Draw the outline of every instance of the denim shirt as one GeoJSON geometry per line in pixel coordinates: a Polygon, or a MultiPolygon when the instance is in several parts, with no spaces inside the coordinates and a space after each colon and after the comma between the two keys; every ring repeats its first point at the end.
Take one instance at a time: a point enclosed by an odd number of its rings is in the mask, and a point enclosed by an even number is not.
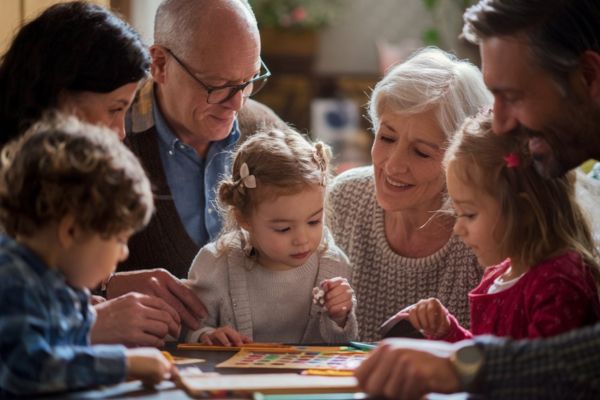
{"type": "Polygon", "coordinates": [[[90,345],[90,328],[95,320],[95,313],[89,304],[89,291],[70,287],[61,273],[46,266],[44,262],[28,249],[8,236],[0,235],[0,398],[15,395],[29,395],[78,389],[99,385],[114,384],[123,381],[126,375],[125,347],[118,345],[90,345]]]}
{"type": "Polygon", "coordinates": [[[177,138],[167,124],[159,109],[155,96],[153,96],[153,116],[158,138],[161,161],[172,196],[178,213],[187,233],[199,247],[217,239],[222,226],[222,221],[216,206],[216,188],[221,179],[231,173],[231,165],[233,150],[240,135],[237,121],[234,121],[231,131],[227,138],[210,144],[205,158],[200,157],[194,149],[177,138]]]}

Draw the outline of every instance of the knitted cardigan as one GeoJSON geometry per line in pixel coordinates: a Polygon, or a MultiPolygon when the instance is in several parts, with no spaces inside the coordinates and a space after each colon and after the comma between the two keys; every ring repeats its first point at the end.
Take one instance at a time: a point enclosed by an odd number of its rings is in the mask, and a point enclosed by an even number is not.
{"type": "MultiPolygon", "coordinates": [[[[226,249],[221,250],[217,241],[204,246],[192,263],[187,283],[203,301],[210,315],[203,321],[203,327],[194,332],[189,332],[186,339],[193,342],[197,341],[204,332],[213,332],[214,328],[228,325],[253,339],[253,332],[257,327],[252,319],[252,307],[267,314],[269,309],[274,310],[270,315],[271,319],[300,320],[305,327],[303,332],[297,332],[300,343],[338,343],[356,339],[358,331],[354,308],[349,314],[344,328],[339,327],[319,305],[310,304],[308,315],[294,315],[282,310],[281,305],[277,306],[273,305],[273,292],[264,292],[262,304],[251,304],[249,293],[257,290],[248,286],[248,277],[254,270],[263,268],[243,252],[238,233],[230,232],[222,239],[226,249]]],[[[312,293],[310,289],[324,280],[339,276],[350,279],[351,272],[347,257],[333,242],[331,236],[326,233],[325,238],[327,245],[326,249],[317,251],[298,270],[302,269],[303,275],[302,279],[310,279],[310,287],[306,293],[298,293],[298,283],[281,279],[280,284],[286,286],[283,291],[288,293],[285,301],[311,303],[312,293]],[[309,275],[316,271],[316,275],[309,275]]],[[[268,341],[281,341],[281,332],[274,331],[268,341]]],[[[259,328],[263,331],[269,331],[270,324],[259,328]]],[[[282,293],[282,287],[277,291],[282,293]]]]}
{"type": "Polygon", "coordinates": [[[444,304],[464,327],[469,323],[468,292],[479,283],[483,271],[470,249],[457,237],[453,235],[444,247],[429,256],[420,258],[412,258],[404,257],[394,252],[389,245],[385,235],[384,220],[384,210],[378,205],[375,195],[373,168],[369,166],[349,170],[335,179],[330,190],[329,201],[329,225],[336,243],[349,257],[353,271],[353,284],[358,304],[356,312],[359,326],[359,337],[365,341],[375,341],[381,339],[379,328],[382,323],[403,308],[425,298],[436,297],[444,304]]]}

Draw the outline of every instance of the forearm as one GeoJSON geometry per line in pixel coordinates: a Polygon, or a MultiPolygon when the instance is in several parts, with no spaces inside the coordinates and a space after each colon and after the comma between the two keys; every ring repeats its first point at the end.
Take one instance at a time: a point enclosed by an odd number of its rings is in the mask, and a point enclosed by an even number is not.
{"type": "Polygon", "coordinates": [[[69,345],[48,347],[41,342],[33,348],[29,346],[16,346],[6,359],[0,375],[2,389],[13,394],[28,395],[79,389],[89,387],[118,383],[124,380],[126,376],[126,369],[125,348],[121,346],[73,346],[69,345]]]}
{"type": "Polygon", "coordinates": [[[590,397],[600,394],[600,324],[594,326],[571,332],[553,338],[536,340],[511,341],[488,337],[475,338],[476,343],[483,349],[485,362],[480,388],[482,393],[492,398],[559,398],[590,397]]]}

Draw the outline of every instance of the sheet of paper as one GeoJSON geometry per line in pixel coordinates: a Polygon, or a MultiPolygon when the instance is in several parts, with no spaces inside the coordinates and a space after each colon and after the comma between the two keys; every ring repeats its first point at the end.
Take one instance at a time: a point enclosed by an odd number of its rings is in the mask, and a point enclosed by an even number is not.
{"type": "Polygon", "coordinates": [[[356,391],[358,384],[355,377],[339,377],[305,376],[295,374],[281,373],[279,374],[259,374],[225,375],[204,374],[183,376],[180,380],[179,385],[192,395],[198,395],[205,393],[225,391],[229,393],[250,392],[273,393],[313,393],[346,392],[356,391]]]}

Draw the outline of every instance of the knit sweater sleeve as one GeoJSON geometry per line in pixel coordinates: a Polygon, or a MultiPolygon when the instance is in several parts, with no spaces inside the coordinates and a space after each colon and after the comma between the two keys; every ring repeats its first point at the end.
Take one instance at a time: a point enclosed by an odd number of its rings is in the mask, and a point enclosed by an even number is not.
{"type": "Polygon", "coordinates": [[[228,290],[227,267],[226,263],[227,257],[219,254],[215,243],[210,243],[202,248],[196,256],[193,261],[188,274],[188,279],[187,283],[199,298],[200,298],[207,309],[208,315],[202,322],[201,326],[198,330],[189,332],[185,337],[188,342],[197,342],[204,333],[210,332],[221,325],[221,308],[226,301],[228,290]]]}
{"type": "MultiPolygon", "coordinates": [[[[357,339],[358,335],[358,326],[355,312],[356,306],[356,301],[353,294],[353,304],[343,328],[330,318],[328,312],[322,312],[320,316],[319,330],[323,339],[329,343],[340,343],[357,339]]],[[[341,249],[335,245],[331,236],[327,238],[328,247],[320,259],[320,268],[322,272],[327,278],[339,277],[346,278],[351,285],[351,269],[349,261],[347,257],[341,249]]]]}
{"type": "Polygon", "coordinates": [[[448,314],[448,318],[450,322],[450,329],[447,335],[440,338],[439,339],[449,342],[454,343],[462,340],[469,339],[473,337],[472,333],[468,330],[461,326],[457,319],[452,314],[448,314]]]}

